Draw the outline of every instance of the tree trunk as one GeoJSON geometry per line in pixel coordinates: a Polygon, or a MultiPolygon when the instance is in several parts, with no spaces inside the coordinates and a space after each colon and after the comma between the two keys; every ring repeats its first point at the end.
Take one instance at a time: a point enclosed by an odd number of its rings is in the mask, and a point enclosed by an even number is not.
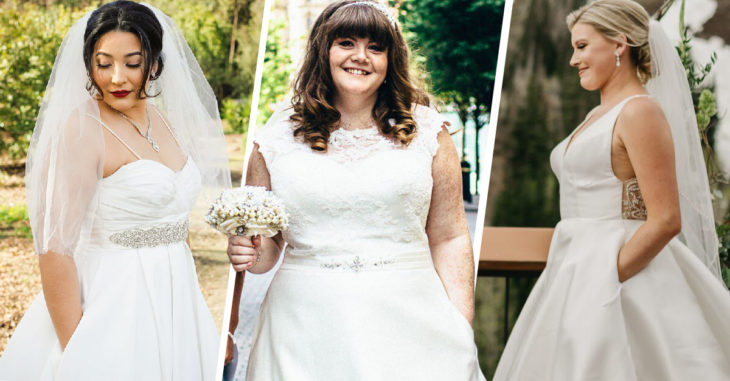
{"type": "Polygon", "coordinates": [[[238,0],[233,0],[233,21],[232,28],[230,36],[230,41],[228,63],[228,70],[230,71],[234,60],[235,46],[235,34],[237,30],[238,24],[238,19],[239,9],[238,0]]]}

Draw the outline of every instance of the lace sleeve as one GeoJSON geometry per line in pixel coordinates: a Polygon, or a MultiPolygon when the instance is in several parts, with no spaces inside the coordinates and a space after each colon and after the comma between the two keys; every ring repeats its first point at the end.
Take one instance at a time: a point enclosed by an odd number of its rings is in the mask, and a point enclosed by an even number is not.
{"type": "Polygon", "coordinates": [[[262,154],[267,165],[271,165],[276,159],[279,154],[286,150],[290,149],[295,141],[293,135],[293,131],[289,118],[291,114],[291,110],[284,110],[275,113],[271,116],[265,125],[256,131],[254,141],[258,146],[258,151],[262,154]]]}
{"type": "Polygon", "coordinates": [[[439,146],[437,135],[442,129],[442,125],[448,120],[434,109],[423,105],[414,105],[412,113],[417,126],[417,135],[411,145],[426,152],[432,157],[437,153],[439,146]]]}

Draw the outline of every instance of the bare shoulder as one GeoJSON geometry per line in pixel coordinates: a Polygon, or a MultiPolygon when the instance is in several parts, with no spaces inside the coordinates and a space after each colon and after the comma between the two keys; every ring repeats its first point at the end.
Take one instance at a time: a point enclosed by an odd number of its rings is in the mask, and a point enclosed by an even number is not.
{"type": "Polygon", "coordinates": [[[653,99],[649,97],[638,97],[625,104],[619,114],[616,124],[616,131],[619,136],[623,138],[638,138],[642,139],[651,137],[664,135],[671,132],[669,126],[662,110],[658,103],[653,99]]]}
{"type": "Polygon", "coordinates": [[[451,171],[453,166],[459,164],[458,153],[448,130],[445,126],[441,126],[436,138],[437,138],[438,147],[432,163],[433,169],[436,173],[443,171],[451,171]]]}
{"type": "Polygon", "coordinates": [[[662,124],[666,123],[666,119],[660,105],[653,99],[649,97],[637,97],[627,102],[620,111],[618,121],[624,124],[639,125],[647,125],[662,124]]]}

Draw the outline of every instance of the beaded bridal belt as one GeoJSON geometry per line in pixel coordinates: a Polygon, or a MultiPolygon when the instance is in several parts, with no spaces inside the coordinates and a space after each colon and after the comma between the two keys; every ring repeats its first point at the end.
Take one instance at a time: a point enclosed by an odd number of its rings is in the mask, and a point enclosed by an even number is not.
{"type": "Polygon", "coordinates": [[[433,268],[432,260],[428,252],[419,251],[417,252],[403,253],[384,255],[360,254],[356,255],[300,255],[286,252],[281,268],[326,271],[349,272],[354,272],[386,270],[397,270],[412,269],[433,268]]]}
{"type": "Polygon", "coordinates": [[[187,240],[188,230],[188,219],[179,222],[163,224],[146,228],[139,228],[131,229],[115,233],[109,236],[109,240],[114,243],[125,247],[137,249],[142,248],[148,248],[171,244],[187,240]]]}

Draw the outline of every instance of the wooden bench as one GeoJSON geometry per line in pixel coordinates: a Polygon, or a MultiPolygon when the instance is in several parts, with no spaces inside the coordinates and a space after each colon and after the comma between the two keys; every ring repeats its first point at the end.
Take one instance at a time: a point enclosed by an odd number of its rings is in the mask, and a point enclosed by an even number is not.
{"type": "Polygon", "coordinates": [[[478,272],[478,276],[505,276],[522,275],[522,273],[538,273],[544,269],[554,228],[491,227],[485,227],[483,231],[478,272]]]}

